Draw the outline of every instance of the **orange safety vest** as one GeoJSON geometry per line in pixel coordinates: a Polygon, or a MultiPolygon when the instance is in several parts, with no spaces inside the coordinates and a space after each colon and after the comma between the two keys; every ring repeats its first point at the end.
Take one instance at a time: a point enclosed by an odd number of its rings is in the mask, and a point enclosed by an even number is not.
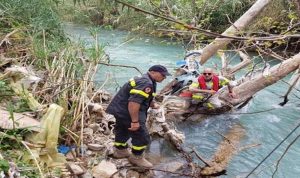
{"type": "MultiPolygon", "coordinates": [[[[211,88],[215,91],[218,91],[219,89],[219,80],[218,76],[214,75],[212,77],[213,87],[211,88]]],[[[207,89],[207,88],[204,76],[202,75],[201,74],[198,78],[198,82],[200,86],[200,89],[207,89]]]]}

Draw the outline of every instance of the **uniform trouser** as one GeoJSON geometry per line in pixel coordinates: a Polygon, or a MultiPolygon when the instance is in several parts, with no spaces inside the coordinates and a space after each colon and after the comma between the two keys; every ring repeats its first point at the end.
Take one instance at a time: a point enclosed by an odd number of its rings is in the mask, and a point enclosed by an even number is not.
{"type": "Polygon", "coordinates": [[[132,138],[131,142],[132,144],[132,153],[136,155],[140,155],[143,153],[147,146],[150,142],[150,137],[148,131],[146,127],[146,115],[144,114],[140,114],[139,118],[140,128],[136,131],[129,131],[128,128],[130,128],[131,122],[132,121],[127,118],[117,118],[116,116],[115,135],[115,147],[119,149],[123,149],[127,148],[127,142],[129,138],[132,138]]]}

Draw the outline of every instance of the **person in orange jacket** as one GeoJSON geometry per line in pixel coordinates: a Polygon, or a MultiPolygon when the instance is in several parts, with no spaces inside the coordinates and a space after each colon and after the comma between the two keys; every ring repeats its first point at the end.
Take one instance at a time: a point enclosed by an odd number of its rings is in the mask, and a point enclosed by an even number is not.
{"type": "Polygon", "coordinates": [[[221,76],[217,76],[212,68],[205,68],[202,73],[201,73],[197,79],[197,81],[193,82],[189,87],[189,91],[192,92],[192,98],[195,104],[196,103],[201,101],[209,95],[213,95],[214,94],[221,88],[225,86],[228,86],[229,94],[230,97],[235,97],[235,95],[232,90],[234,85],[232,81],[231,83],[227,78],[221,76]]]}

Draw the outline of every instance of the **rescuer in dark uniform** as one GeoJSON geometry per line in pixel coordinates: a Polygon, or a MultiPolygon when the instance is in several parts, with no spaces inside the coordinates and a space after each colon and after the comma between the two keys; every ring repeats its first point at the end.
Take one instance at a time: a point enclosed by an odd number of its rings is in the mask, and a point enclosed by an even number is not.
{"type": "Polygon", "coordinates": [[[141,77],[136,77],[129,80],[129,82],[125,83],[115,96],[107,108],[106,112],[113,115],[116,119],[115,132],[115,148],[113,156],[116,158],[125,158],[129,157],[129,162],[135,165],[142,167],[151,168],[153,165],[148,161],[144,158],[143,153],[147,146],[150,142],[150,137],[148,131],[146,127],[146,123],[147,111],[150,106],[155,108],[155,104],[152,100],[154,95],[156,91],[156,82],[161,82],[170,74],[164,66],[160,65],[155,65],[150,67],[147,73],[142,75],[141,77]],[[127,142],[129,138],[133,138],[131,141],[132,145],[131,149],[132,153],[131,155],[127,148],[128,146],[127,142]]]}

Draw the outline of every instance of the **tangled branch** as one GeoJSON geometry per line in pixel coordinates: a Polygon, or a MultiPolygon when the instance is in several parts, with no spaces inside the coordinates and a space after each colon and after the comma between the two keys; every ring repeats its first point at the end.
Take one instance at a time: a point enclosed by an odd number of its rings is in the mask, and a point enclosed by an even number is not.
{"type": "Polygon", "coordinates": [[[225,38],[229,39],[245,41],[245,40],[256,41],[267,41],[282,40],[288,38],[300,38],[300,36],[299,34],[289,35],[274,35],[266,37],[246,37],[230,36],[217,33],[202,29],[198,27],[189,25],[181,21],[177,20],[174,19],[168,16],[162,15],[157,14],[143,9],[132,5],[125,2],[123,2],[119,0],[115,0],[115,2],[122,4],[127,7],[143,13],[147,14],[175,23],[179,24],[186,28],[190,30],[195,30],[200,32],[208,36],[216,37],[221,38],[225,38]]]}

